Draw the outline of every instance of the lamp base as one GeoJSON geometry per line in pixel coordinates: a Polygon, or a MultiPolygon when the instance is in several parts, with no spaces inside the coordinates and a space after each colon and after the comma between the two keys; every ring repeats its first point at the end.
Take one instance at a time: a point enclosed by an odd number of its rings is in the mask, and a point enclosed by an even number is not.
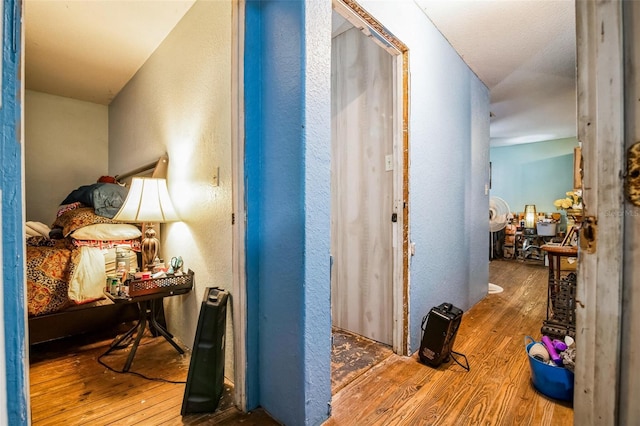
{"type": "Polygon", "coordinates": [[[142,263],[143,271],[148,271],[152,270],[159,252],[160,244],[159,240],[155,237],[156,233],[151,224],[146,226],[145,233],[145,238],[142,239],[141,243],[142,263]]]}

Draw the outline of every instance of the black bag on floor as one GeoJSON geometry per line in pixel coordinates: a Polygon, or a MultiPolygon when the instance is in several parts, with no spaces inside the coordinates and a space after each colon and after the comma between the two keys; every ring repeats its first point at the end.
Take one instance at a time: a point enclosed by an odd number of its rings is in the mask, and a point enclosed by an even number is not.
{"type": "Polygon", "coordinates": [[[443,303],[436,307],[433,307],[427,315],[423,318],[422,325],[422,338],[419,353],[420,362],[435,367],[439,366],[443,362],[448,362],[462,317],[463,311],[449,303],[443,303]]]}

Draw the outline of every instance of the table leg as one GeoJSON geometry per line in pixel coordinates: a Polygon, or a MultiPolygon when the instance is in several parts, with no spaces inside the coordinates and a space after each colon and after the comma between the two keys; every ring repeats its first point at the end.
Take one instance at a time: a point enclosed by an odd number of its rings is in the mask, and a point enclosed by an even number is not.
{"type": "Polygon", "coordinates": [[[138,331],[136,337],[126,361],[123,371],[129,371],[134,357],[146,327],[147,307],[147,301],[139,303],[140,314],[140,318],[137,327],[136,327],[138,331]]]}
{"type": "Polygon", "coordinates": [[[125,333],[121,336],[116,338],[110,345],[110,349],[106,352],[109,353],[113,350],[117,349],[121,349],[119,345],[126,339],[130,337],[135,331],[138,327],[137,323],[136,325],[131,328],[125,333]]]}
{"type": "Polygon", "coordinates": [[[157,322],[156,317],[156,312],[155,305],[152,305],[150,318],[149,319],[150,328],[152,327],[166,339],[180,354],[184,354],[184,350],[173,340],[172,336],[161,324],[157,322]]]}

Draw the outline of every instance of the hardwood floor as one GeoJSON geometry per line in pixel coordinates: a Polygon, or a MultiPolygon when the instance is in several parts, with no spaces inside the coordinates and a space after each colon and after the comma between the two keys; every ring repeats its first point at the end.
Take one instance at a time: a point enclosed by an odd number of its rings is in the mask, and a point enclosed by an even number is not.
{"type": "MultiPolygon", "coordinates": [[[[518,262],[494,260],[490,267],[490,281],[503,287],[505,292],[488,296],[464,314],[454,346],[455,351],[466,354],[471,367],[469,373],[451,361],[435,369],[419,363],[416,356],[406,357],[391,354],[346,385],[341,383],[332,398],[332,416],[324,425],[463,425],[472,424],[497,425],[573,425],[573,411],[570,404],[551,400],[538,393],[531,385],[528,361],[525,353],[524,336],[529,335],[538,340],[546,309],[547,267],[518,262]]],[[[89,341],[80,340],[72,346],[58,342],[34,347],[30,354],[30,384],[33,425],[188,425],[209,424],[278,425],[262,409],[245,415],[234,408],[228,387],[215,414],[180,416],[184,385],[148,380],[129,374],[114,373],[98,363],[98,358],[106,349],[111,340],[103,338],[89,341]]],[[[131,369],[150,377],[184,382],[188,371],[188,355],[180,355],[162,339],[144,339],[131,369]]],[[[105,364],[121,369],[128,350],[104,357],[105,364]]]]}
{"type": "Polygon", "coordinates": [[[331,386],[333,395],[353,381],[358,377],[393,354],[392,348],[388,346],[353,333],[347,331],[334,328],[332,334],[331,375],[331,386]]]}
{"type": "Polygon", "coordinates": [[[436,369],[419,363],[416,355],[409,357],[392,355],[335,394],[332,401],[332,417],[323,425],[478,425],[573,425],[573,411],[570,404],[551,400],[536,391],[531,384],[528,361],[525,351],[524,338],[527,334],[539,341],[542,322],[546,314],[547,267],[514,261],[493,260],[490,267],[490,282],[505,288],[502,293],[489,295],[464,314],[454,346],[455,351],[466,354],[471,367],[469,373],[453,362],[441,365],[436,369]]]}
{"type": "MultiPolygon", "coordinates": [[[[149,380],[134,374],[112,372],[97,360],[108,348],[112,336],[107,337],[94,335],[37,345],[30,349],[30,383],[32,424],[36,426],[57,425],[200,425],[208,424],[225,425],[279,425],[260,409],[245,414],[236,409],[232,402],[232,389],[227,384],[217,411],[213,414],[192,414],[182,417],[180,413],[189,366],[189,354],[181,355],[162,338],[144,338],[138,350],[130,370],[156,380],[149,380]]],[[[101,358],[105,364],[117,370],[122,370],[129,349],[123,349],[101,358]]]]}

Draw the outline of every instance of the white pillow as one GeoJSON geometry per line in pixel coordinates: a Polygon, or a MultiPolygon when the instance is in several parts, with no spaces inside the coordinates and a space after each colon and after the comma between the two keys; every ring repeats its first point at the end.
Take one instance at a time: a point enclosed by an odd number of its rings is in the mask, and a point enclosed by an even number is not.
{"type": "Polygon", "coordinates": [[[103,292],[107,276],[105,270],[104,257],[100,249],[89,247],[80,247],[80,256],[78,265],[68,285],[68,295],[71,300],[77,303],[82,303],[95,300],[103,297],[103,292]]]}
{"type": "Polygon", "coordinates": [[[75,239],[80,240],[95,240],[102,241],[125,240],[140,238],[142,234],[139,228],[130,224],[93,224],[80,228],[73,232],[70,236],[75,239]]]}

